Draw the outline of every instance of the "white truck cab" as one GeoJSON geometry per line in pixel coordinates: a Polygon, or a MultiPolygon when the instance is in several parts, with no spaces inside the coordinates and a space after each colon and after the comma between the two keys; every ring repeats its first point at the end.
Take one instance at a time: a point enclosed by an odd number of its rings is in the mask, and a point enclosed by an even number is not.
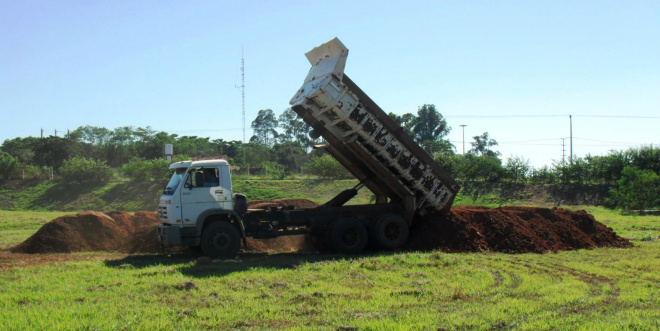
{"type": "Polygon", "coordinates": [[[158,212],[161,223],[158,228],[159,239],[165,244],[172,245],[198,246],[205,221],[208,217],[223,218],[228,218],[234,213],[234,201],[229,164],[224,160],[204,160],[202,161],[184,161],[171,164],[170,169],[174,171],[159,201],[158,212]]]}

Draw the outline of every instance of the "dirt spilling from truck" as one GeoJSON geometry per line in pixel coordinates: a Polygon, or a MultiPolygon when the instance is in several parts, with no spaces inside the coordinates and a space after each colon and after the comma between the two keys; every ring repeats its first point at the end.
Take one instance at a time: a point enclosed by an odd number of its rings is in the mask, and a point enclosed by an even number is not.
{"type": "MultiPolygon", "coordinates": [[[[454,252],[469,252],[492,251],[511,253],[537,253],[600,247],[632,247],[631,242],[618,236],[612,229],[595,220],[593,216],[584,211],[571,211],[559,208],[515,207],[486,208],[458,206],[446,215],[430,214],[415,220],[410,231],[410,237],[403,250],[440,250],[454,252]]],[[[169,251],[156,239],[155,228],[159,222],[156,213],[143,211],[132,214],[117,211],[106,213],[87,211],[80,213],[59,217],[46,224],[27,240],[11,249],[15,253],[40,254],[88,251],[102,251],[124,253],[160,253],[169,251]]],[[[317,251],[303,235],[258,240],[249,238],[247,252],[310,252],[317,251]]],[[[252,201],[247,206],[252,209],[291,208],[313,208],[318,204],[305,199],[279,199],[268,201],[252,201]]]]}
{"type": "Polygon", "coordinates": [[[416,221],[411,228],[409,240],[405,248],[409,250],[431,250],[440,249],[446,251],[464,252],[493,251],[509,253],[538,253],[600,247],[616,247],[623,248],[633,246],[628,240],[619,236],[610,228],[599,222],[584,210],[574,211],[558,208],[523,207],[513,206],[496,208],[470,207],[455,207],[448,215],[430,214],[416,221]]]}

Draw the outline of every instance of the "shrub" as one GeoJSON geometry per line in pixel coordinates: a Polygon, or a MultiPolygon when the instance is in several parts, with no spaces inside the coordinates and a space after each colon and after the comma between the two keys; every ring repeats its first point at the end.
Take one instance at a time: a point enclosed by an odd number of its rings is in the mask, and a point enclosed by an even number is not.
{"type": "Polygon", "coordinates": [[[76,156],[65,161],[59,171],[63,180],[76,183],[89,182],[105,183],[112,179],[112,170],[103,162],[99,162],[94,160],[76,156]]]}
{"type": "Polygon", "coordinates": [[[5,179],[9,179],[14,173],[16,169],[18,164],[18,160],[8,153],[0,151],[0,172],[1,176],[5,179]]]}
{"type": "Polygon", "coordinates": [[[515,182],[525,182],[529,176],[530,172],[530,168],[529,161],[519,156],[509,157],[503,170],[506,177],[515,182]]]}
{"type": "Polygon", "coordinates": [[[611,196],[607,203],[624,209],[641,210],[648,209],[660,206],[660,176],[653,171],[649,170],[642,170],[635,167],[626,166],[621,173],[621,177],[617,182],[617,187],[609,192],[611,196]]]}
{"type": "Polygon", "coordinates": [[[135,158],[122,166],[122,173],[133,181],[141,182],[166,180],[170,177],[169,166],[170,162],[163,159],[146,160],[135,158]]]}
{"type": "Polygon", "coordinates": [[[336,179],[353,178],[350,174],[339,162],[329,155],[324,155],[320,157],[313,157],[308,164],[307,167],[308,172],[321,178],[336,179]]]}

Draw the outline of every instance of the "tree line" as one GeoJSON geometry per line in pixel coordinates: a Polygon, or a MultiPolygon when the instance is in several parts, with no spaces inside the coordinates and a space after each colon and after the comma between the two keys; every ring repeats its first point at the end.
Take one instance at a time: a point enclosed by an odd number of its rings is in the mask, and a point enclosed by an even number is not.
{"type": "MultiPolygon", "coordinates": [[[[0,148],[0,172],[3,179],[29,178],[46,179],[54,175],[73,176],[84,169],[99,168],[102,175],[88,177],[97,179],[113,176],[113,171],[134,180],[152,180],[167,176],[167,162],[163,161],[165,144],[172,144],[178,160],[226,157],[237,175],[255,174],[266,175],[270,178],[284,178],[302,173],[323,178],[352,178],[335,159],[312,147],[323,142],[309,137],[311,129],[292,109],[286,109],[278,116],[270,108],[259,111],[251,126],[254,134],[247,144],[237,140],[212,139],[205,137],[179,135],[147,128],[126,126],[113,129],[91,126],[82,126],[61,137],[21,137],[5,140],[0,148]]],[[[464,154],[456,154],[456,147],[446,138],[452,128],[433,104],[419,106],[417,112],[400,115],[389,113],[390,117],[459,181],[510,182],[544,184],[578,183],[583,184],[604,184],[617,188],[629,186],[633,192],[645,192],[644,199],[650,201],[649,206],[660,206],[660,149],[653,146],[644,146],[623,151],[612,150],[608,155],[575,158],[570,162],[561,161],[539,168],[533,168],[523,156],[513,156],[503,159],[496,149],[499,143],[486,132],[473,137],[468,151],[464,154]]],[[[612,196],[623,196],[621,192],[613,192],[612,196]]]]}

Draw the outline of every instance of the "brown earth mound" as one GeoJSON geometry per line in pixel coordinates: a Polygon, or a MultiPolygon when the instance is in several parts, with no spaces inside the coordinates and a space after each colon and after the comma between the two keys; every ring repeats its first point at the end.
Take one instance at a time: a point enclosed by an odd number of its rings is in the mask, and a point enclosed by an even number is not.
{"type": "Polygon", "coordinates": [[[447,215],[430,214],[416,221],[412,227],[406,249],[415,250],[428,250],[441,249],[447,251],[496,251],[510,253],[523,253],[532,252],[537,253],[599,247],[632,247],[631,242],[618,236],[612,229],[595,220],[593,216],[583,210],[575,211],[554,208],[520,207],[510,206],[492,209],[477,207],[456,207],[447,215]]]}
{"type": "MultiPolygon", "coordinates": [[[[414,221],[405,250],[483,251],[495,251],[511,253],[544,252],[600,247],[632,247],[631,243],[625,239],[584,211],[569,211],[564,209],[527,207],[504,207],[492,209],[477,207],[455,207],[448,215],[431,214],[414,221]]],[[[157,215],[152,212],[139,211],[133,215],[123,212],[110,212],[106,214],[90,211],[59,217],[46,224],[27,240],[11,249],[14,253],[66,253],[84,251],[107,251],[127,253],[156,253],[164,251],[155,234],[155,227],[159,222],[157,215]]],[[[303,235],[265,239],[248,239],[248,252],[287,252],[312,250],[303,235]]],[[[309,208],[317,206],[314,202],[303,199],[279,199],[271,201],[252,201],[249,208],[284,208],[291,206],[298,208],[309,208]]]]}
{"type": "Polygon", "coordinates": [[[150,252],[160,252],[162,248],[155,235],[155,227],[158,223],[158,218],[156,214],[151,212],[137,212],[133,215],[123,212],[111,212],[107,214],[91,211],[86,211],[78,214],[66,215],[55,219],[47,223],[28,239],[10,250],[16,253],[65,253],[85,251],[109,251],[129,253],[150,252]]]}

